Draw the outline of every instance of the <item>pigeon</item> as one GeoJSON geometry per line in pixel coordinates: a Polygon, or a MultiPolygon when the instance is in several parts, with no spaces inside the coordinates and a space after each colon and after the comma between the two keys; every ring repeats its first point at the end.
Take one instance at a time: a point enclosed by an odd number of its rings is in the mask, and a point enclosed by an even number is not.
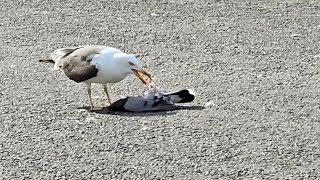
{"type": "Polygon", "coordinates": [[[162,93],[154,86],[148,90],[143,92],[138,96],[128,97],[120,99],[112,103],[108,108],[110,111],[133,112],[145,112],[168,111],[172,111],[181,108],[175,104],[178,103],[187,103],[192,102],[195,98],[195,92],[191,89],[184,89],[179,91],[168,93],[162,93]]]}

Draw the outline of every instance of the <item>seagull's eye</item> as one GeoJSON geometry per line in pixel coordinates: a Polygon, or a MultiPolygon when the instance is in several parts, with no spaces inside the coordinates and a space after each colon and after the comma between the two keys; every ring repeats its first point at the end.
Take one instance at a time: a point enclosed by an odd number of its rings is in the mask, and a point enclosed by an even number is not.
{"type": "Polygon", "coordinates": [[[134,63],[130,62],[127,63],[131,66],[134,66],[134,63]]]}

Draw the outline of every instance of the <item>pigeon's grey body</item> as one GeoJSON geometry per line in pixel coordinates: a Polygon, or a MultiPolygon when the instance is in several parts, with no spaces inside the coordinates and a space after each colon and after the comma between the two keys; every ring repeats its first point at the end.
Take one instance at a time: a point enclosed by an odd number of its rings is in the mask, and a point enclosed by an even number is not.
{"type": "Polygon", "coordinates": [[[161,93],[155,89],[151,89],[141,94],[143,95],[135,97],[127,97],[119,100],[113,103],[109,106],[109,110],[114,111],[124,111],[137,112],[160,111],[170,111],[178,109],[179,107],[174,104],[177,103],[184,103],[191,102],[195,99],[194,94],[192,90],[187,90],[185,89],[177,92],[164,94],[165,93],[161,93]]]}

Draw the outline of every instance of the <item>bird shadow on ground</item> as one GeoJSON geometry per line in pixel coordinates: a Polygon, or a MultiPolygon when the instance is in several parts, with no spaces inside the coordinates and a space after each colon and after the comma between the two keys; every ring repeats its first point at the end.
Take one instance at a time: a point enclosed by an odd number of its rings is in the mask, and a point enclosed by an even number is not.
{"type": "Polygon", "coordinates": [[[76,109],[83,109],[93,113],[102,114],[112,115],[123,116],[133,117],[135,116],[139,117],[158,116],[166,116],[173,115],[177,114],[177,111],[182,110],[202,110],[206,108],[202,106],[176,106],[178,107],[174,110],[168,111],[155,111],[141,112],[137,112],[119,111],[110,111],[108,107],[104,107],[100,110],[96,110],[92,111],[91,112],[90,107],[86,106],[87,107],[79,107],[76,109]]]}

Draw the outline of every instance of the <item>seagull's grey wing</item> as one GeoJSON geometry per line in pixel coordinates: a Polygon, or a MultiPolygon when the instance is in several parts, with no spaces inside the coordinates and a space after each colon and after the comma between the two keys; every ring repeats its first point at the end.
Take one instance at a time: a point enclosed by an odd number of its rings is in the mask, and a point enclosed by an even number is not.
{"type": "Polygon", "coordinates": [[[64,72],[67,77],[72,80],[76,82],[82,82],[97,76],[98,70],[95,66],[95,65],[90,64],[91,61],[93,57],[100,54],[100,52],[106,47],[104,46],[89,46],[87,47],[80,47],[71,52],[68,53],[70,54],[65,54],[65,55],[60,61],[59,66],[64,72]]]}

